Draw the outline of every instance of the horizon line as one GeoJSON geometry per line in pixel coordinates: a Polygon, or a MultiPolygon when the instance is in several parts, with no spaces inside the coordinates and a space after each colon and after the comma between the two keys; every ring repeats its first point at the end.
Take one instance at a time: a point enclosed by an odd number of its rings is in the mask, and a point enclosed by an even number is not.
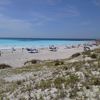
{"type": "Polygon", "coordinates": [[[44,40],[48,39],[53,40],[51,39],[58,40],[100,40],[100,38],[45,38],[47,37],[42,38],[44,37],[40,38],[34,37],[36,38],[30,37],[0,37],[0,39],[44,39],[44,40]]]}

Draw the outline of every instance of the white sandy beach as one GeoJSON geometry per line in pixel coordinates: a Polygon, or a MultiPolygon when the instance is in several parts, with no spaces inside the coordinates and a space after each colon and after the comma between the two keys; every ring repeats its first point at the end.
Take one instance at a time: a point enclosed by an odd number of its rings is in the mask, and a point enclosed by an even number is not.
{"type": "MultiPolygon", "coordinates": [[[[24,64],[25,62],[33,59],[44,60],[50,60],[63,59],[68,58],[73,54],[78,52],[82,52],[84,50],[83,47],[75,48],[68,49],[63,46],[62,46],[58,47],[58,48],[56,52],[51,51],[50,52],[48,48],[45,48],[39,49],[39,53],[30,53],[26,50],[23,50],[23,53],[21,49],[15,49],[17,50],[12,53],[12,50],[11,49],[5,50],[1,50],[2,54],[0,57],[0,64],[7,64],[13,67],[20,67],[24,66],[24,64]]],[[[98,48],[97,46],[93,46],[95,47],[91,47],[91,49],[98,48]]]]}

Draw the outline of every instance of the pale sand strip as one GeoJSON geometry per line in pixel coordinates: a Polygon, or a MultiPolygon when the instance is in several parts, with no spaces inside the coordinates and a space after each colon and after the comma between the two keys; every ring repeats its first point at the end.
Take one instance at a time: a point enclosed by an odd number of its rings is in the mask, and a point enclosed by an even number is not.
{"type": "MultiPolygon", "coordinates": [[[[78,48],[66,49],[63,47],[59,47],[57,51],[55,52],[50,51],[46,48],[42,49],[39,50],[39,53],[33,54],[35,53],[28,53],[25,49],[22,53],[22,50],[17,49],[13,54],[11,50],[2,50],[2,54],[3,53],[0,57],[0,64],[7,64],[13,67],[22,67],[26,61],[33,60],[31,59],[46,60],[50,60],[63,59],[68,58],[73,54],[78,52],[82,52],[83,51],[83,47],[78,48]]],[[[92,47],[92,49],[93,49],[97,47],[92,47]]]]}

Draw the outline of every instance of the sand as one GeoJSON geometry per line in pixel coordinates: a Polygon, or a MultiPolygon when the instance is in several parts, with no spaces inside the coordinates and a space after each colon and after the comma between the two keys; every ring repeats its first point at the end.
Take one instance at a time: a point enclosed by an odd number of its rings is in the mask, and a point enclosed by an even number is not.
{"type": "MultiPolygon", "coordinates": [[[[56,52],[51,51],[47,48],[41,48],[39,49],[39,53],[30,53],[25,49],[24,48],[23,53],[21,49],[15,49],[17,50],[12,53],[12,50],[10,49],[6,50],[5,48],[5,50],[1,50],[2,54],[0,57],[0,64],[7,64],[13,67],[20,67],[24,66],[24,64],[25,62],[33,59],[44,60],[51,60],[64,59],[68,58],[73,54],[79,52],[83,52],[84,48],[83,50],[83,47],[75,48],[68,49],[63,46],[59,46],[56,52]]],[[[96,47],[98,46],[95,46],[90,49],[92,49],[100,47],[100,46],[96,47]]]]}

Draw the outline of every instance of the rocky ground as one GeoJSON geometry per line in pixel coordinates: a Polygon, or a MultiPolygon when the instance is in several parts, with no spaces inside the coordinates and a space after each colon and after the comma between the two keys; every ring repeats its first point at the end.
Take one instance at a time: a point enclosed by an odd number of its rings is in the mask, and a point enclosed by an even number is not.
{"type": "Polygon", "coordinates": [[[100,48],[95,50],[79,53],[77,53],[73,55],[69,58],[67,59],[51,61],[47,61],[33,60],[25,62],[25,66],[20,68],[10,68],[10,66],[2,64],[0,66],[0,100],[100,100],[100,48]]]}

